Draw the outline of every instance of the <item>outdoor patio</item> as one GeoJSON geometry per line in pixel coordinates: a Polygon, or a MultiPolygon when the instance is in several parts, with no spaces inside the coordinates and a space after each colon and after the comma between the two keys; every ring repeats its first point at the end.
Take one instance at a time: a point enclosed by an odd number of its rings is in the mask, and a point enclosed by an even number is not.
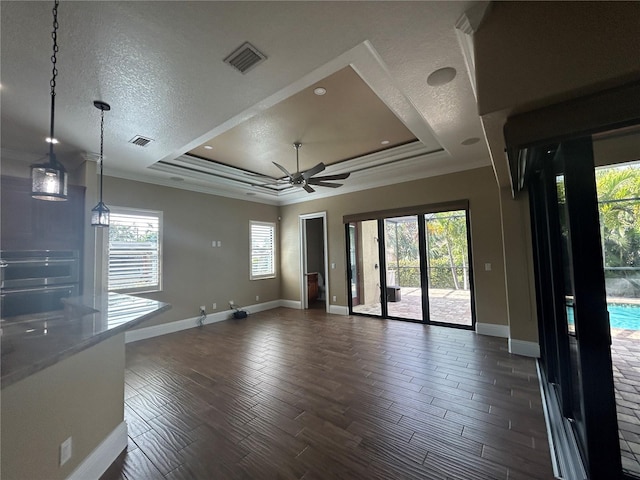
{"type": "MultiPolygon", "coordinates": [[[[429,299],[430,321],[435,322],[471,326],[472,322],[471,311],[470,292],[466,290],[436,289],[429,289],[429,299]]],[[[394,302],[388,301],[388,316],[416,320],[422,320],[423,316],[422,311],[421,289],[417,287],[400,287],[400,301],[394,302]]],[[[379,302],[374,304],[360,305],[353,308],[354,313],[374,315],[381,315],[381,306],[379,302]]]]}
{"type": "Polygon", "coordinates": [[[618,422],[623,467],[637,475],[640,475],[640,331],[633,330],[611,329],[612,343],[611,349],[618,422]]]}

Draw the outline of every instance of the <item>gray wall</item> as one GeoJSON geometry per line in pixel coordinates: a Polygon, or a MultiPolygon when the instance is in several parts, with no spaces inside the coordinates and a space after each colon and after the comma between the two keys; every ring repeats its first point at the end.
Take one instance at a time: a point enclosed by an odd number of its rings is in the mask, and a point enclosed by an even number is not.
{"type": "MultiPolygon", "coordinates": [[[[159,292],[141,295],[172,304],[172,309],[140,325],[142,327],[198,316],[200,305],[205,305],[209,313],[213,312],[212,303],[217,303],[217,310],[228,310],[230,299],[240,306],[255,304],[257,295],[260,303],[280,299],[279,270],[275,279],[249,280],[249,220],[273,222],[278,226],[278,207],[110,177],[105,177],[105,203],[109,206],[116,206],[163,211],[163,290],[159,292]],[[214,241],[222,241],[222,246],[213,248],[210,243],[214,241]]],[[[277,252],[276,267],[279,256],[277,252]]]]}
{"type": "MultiPolygon", "coordinates": [[[[292,300],[300,300],[299,266],[300,262],[299,215],[323,211],[327,211],[328,247],[328,263],[335,263],[337,268],[329,270],[330,290],[327,294],[330,303],[342,306],[347,306],[346,262],[345,232],[342,219],[344,215],[409,206],[468,199],[470,203],[471,239],[476,297],[477,321],[490,324],[508,325],[508,319],[501,224],[500,194],[491,166],[467,171],[424,179],[285,206],[281,208],[282,298],[292,300]],[[492,271],[484,271],[484,263],[492,263],[492,271]],[[334,294],[337,298],[335,302],[331,301],[334,294]]],[[[526,340],[537,341],[537,334],[526,340]]]]}

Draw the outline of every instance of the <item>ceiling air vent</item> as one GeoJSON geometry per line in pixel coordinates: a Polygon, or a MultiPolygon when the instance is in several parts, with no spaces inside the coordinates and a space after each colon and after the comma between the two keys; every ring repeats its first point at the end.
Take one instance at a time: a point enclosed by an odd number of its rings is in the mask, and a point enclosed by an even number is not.
{"type": "Polygon", "coordinates": [[[223,61],[229,64],[244,74],[268,58],[248,42],[245,42],[227,57],[223,61]]]}
{"type": "Polygon", "coordinates": [[[128,142],[141,147],[145,147],[149,145],[153,140],[139,135],[137,135],[128,142]]]}

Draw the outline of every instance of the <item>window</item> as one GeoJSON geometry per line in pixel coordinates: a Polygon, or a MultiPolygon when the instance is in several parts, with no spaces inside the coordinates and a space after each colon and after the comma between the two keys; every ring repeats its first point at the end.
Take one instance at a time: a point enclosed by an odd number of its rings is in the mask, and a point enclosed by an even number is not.
{"type": "Polygon", "coordinates": [[[119,207],[112,207],[110,216],[108,262],[108,287],[110,291],[116,291],[134,293],[156,291],[161,290],[161,266],[162,212],[123,208],[119,207]]]}
{"type": "Polygon", "coordinates": [[[270,278],[275,278],[275,223],[250,221],[250,255],[251,259],[250,272],[250,276],[251,280],[270,278]]]}

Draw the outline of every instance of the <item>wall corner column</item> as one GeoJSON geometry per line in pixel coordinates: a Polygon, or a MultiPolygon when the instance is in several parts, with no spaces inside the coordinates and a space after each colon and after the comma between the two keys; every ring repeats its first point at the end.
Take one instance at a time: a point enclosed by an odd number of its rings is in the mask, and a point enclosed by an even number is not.
{"type": "Polygon", "coordinates": [[[508,319],[509,323],[509,353],[535,357],[540,357],[538,333],[537,312],[535,298],[534,271],[533,263],[532,240],[530,225],[529,201],[527,192],[521,192],[517,198],[513,199],[510,187],[500,187],[501,224],[502,230],[508,319]]]}

